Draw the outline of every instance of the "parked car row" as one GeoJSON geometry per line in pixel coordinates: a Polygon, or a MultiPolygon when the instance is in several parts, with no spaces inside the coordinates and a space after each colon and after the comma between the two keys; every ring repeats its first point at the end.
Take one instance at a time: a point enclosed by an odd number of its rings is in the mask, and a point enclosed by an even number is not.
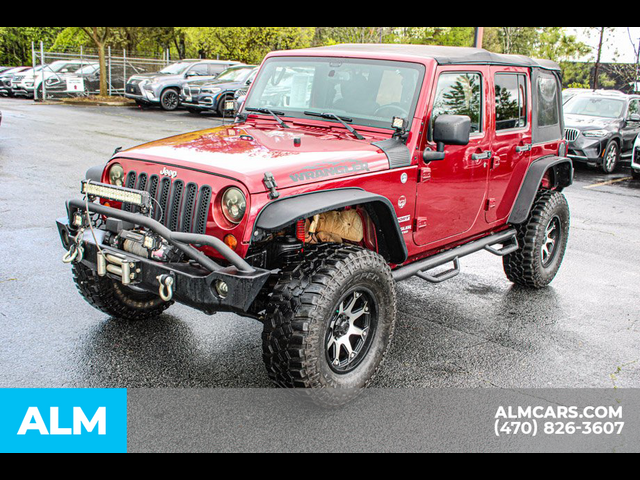
{"type": "Polygon", "coordinates": [[[623,159],[630,160],[633,156],[637,138],[640,134],[640,96],[634,95],[628,95],[614,91],[587,91],[575,94],[564,104],[565,118],[565,137],[568,143],[568,156],[578,162],[600,167],[607,174],[613,173],[623,159]]]}
{"type": "Polygon", "coordinates": [[[179,108],[181,104],[181,93],[183,88],[187,83],[196,79],[201,80],[213,80],[229,68],[240,64],[239,62],[203,60],[186,60],[171,65],[156,73],[132,76],[127,82],[125,96],[135,101],[139,106],[147,106],[152,105],[159,106],[166,111],[173,111],[179,108]]]}
{"type": "Polygon", "coordinates": [[[188,111],[195,113],[201,113],[207,111],[214,112],[223,117],[228,112],[233,113],[236,109],[234,103],[234,108],[228,108],[228,102],[234,102],[235,98],[236,92],[243,90],[248,89],[258,73],[258,67],[254,66],[236,66],[227,70],[214,80],[209,79],[196,81],[187,83],[183,88],[181,94],[181,101],[188,111]]]}

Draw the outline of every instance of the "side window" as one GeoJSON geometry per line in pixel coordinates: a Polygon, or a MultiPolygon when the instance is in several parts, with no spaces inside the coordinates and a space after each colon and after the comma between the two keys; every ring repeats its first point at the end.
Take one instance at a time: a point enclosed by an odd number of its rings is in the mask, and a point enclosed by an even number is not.
{"type": "Polygon", "coordinates": [[[205,76],[209,75],[209,69],[207,64],[197,64],[189,70],[189,75],[196,76],[205,76]]]}
{"type": "Polygon", "coordinates": [[[629,111],[629,117],[632,115],[636,115],[640,114],[640,101],[638,100],[633,100],[630,102],[629,111]]]}
{"type": "Polygon", "coordinates": [[[524,75],[510,74],[496,74],[495,82],[496,106],[496,130],[500,131],[513,129],[517,129],[526,127],[528,122],[527,93],[527,77],[524,75]]]}
{"type": "Polygon", "coordinates": [[[224,71],[225,67],[221,65],[213,64],[209,64],[208,67],[208,73],[210,76],[214,76],[218,75],[224,71]]]}
{"type": "Polygon", "coordinates": [[[558,84],[554,78],[541,77],[538,81],[538,96],[539,100],[538,111],[538,127],[546,127],[558,125],[560,123],[559,114],[559,103],[558,84]]]}
{"type": "Polygon", "coordinates": [[[479,133],[483,131],[483,105],[482,76],[478,73],[472,73],[445,73],[440,76],[432,117],[432,123],[441,115],[461,115],[471,117],[472,133],[479,133]]]}

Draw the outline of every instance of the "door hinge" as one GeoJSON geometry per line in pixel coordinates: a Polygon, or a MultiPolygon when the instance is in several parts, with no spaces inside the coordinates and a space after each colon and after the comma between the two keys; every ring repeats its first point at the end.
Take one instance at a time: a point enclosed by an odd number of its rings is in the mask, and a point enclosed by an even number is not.
{"type": "Polygon", "coordinates": [[[428,219],[424,217],[420,217],[415,219],[415,230],[416,232],[424,229],[428,227],[428,219]]]}
{"type": "Polygon", "coordinates": [[[421,168],[419,172],[420,177],[419,180],[420,183],[426,183],[432,180],[432,172],[431,168],[427,167],[424,168],[421,168]]]}

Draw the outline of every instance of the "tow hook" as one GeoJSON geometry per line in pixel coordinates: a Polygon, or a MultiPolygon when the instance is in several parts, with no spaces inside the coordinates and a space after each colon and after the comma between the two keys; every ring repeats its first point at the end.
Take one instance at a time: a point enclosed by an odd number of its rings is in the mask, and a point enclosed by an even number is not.
{"type": "Polygon", "coordinates": [[[157,278],[159,285],[159,295],[161,299],[165,302],[171,302],[173,298],[174,293],[173,288],[175,282],[174,278],[170,275],[162,275],[157,278]]]}
{"type": "Polygon", "coordinates": [[[84,256],[84,246],[83,248],[82,243],[84,236],[84,229],[81,229],[75,239],[74,238],[75,242],[71,244],[69,251],[63,256],[63,263],[68,264],[78,264],[83,260],[84,256]]]}

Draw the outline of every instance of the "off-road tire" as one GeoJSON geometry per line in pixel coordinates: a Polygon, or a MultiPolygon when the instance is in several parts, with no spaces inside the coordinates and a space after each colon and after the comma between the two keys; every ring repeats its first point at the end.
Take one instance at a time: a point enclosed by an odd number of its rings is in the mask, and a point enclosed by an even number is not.
{"type": "Polygon", "coordinates": [[[132,290],[111,279],[101,277],[84,265],[78,264],[73,267],[74,280],[79,292],[88,303],[98,310],[114,318],[132,321],[142,321],[157,318],[171,306],[174,302],[164,302],[156,295],[132,290]]]}
{"type": "Polygon", "coordinates": [[[603,162],[601,168],[604,173],[609,175],[615,172],[620,162],[621,156],[619,145],[616,141],[611,141],[607,147],[603,158],[603,162]]]}
{"type": "Polygon", "coordinates": [[[160,104],[161,108],[165,111],[174,111],[178,109],[180,105],[180,95],[178,91],[172,88],[168,88],[161,93],[160,100],[160,104]]]}
{"type": "Polygon", "coordinates": [[[516,252],[504,258],[504,268],[507,276],[514,284],[528,288],[541,289],[550,285],[557,275],[564,259],[569,238],[571,217],[568,202],[562,193],[550,191],[539,192],[528,220],[525,224],[518,226],[518,241],[521,248],[516,252]],[[550,233],[558,236],[553,248],[553,252],[548,254],[548,259],[545,263],[543,250],[546,246],[548,251],[549,229],[553,228],[555,222],[557,228],[550,233]]]}
{"type": "Polygon", "coordinates": [[[390,268],[382,257],[373,252],[350,246],[327,244],[307,247],[304,253],[292,264],[285,268],[268,304],[263,336],[263,357],[270,378],[277,387],[302,390],[314,403],[326,408],[340,407],[354,400],[373,380],[383,362],[394,335],[397,315],[397,298],[396,287],[390,268]],[[375,329],[366,352],[361,352],[362,358],[352,366],[353,370],[346,373],[337,372],[330,362],[327,347],[333,337],[332,323],[350,291],[369,291],[365,298],[375,298],[375,329]]]}

